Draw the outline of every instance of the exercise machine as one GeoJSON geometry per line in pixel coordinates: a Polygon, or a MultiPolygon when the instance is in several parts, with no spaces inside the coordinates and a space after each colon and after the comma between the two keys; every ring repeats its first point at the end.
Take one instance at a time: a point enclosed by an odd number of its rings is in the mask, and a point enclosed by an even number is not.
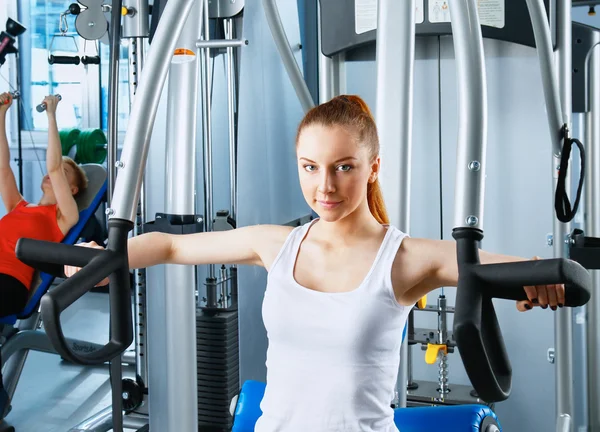
{"type": "MultiPolygon", "coordinates": [[[[0,431],[7,432],[11,431],[11,426],[1,420],[5,418],[10,411],[10,404],[29,351],[38,351],[52,353],[57,353],[44,331],[40,330],[41,317],[38,309],[41,297],[47,293],[55,280],[56,275],[62,275],[62,268],[57,269],[46,265],[46,273],[37,273],[30,291],[30,296],[24,309],[17,315],[0,318],[0,356],[3,373],[5,394],[0,391],[0,431]]],[[[69,232],[65,237],[62,244],[74,244],[81,236],[86,227],[94,217],[95,212],[103,201],[106,191],[106,171],[102,166],[94,164],[82,165],[89,181],[88,188],[81,194],[76,199],[79,210],[79,221],[69,232]]],[[[68,339],[67,344],[75,351],[89,352],[98,350],[100,345],[80,340],[68,339]]]]}

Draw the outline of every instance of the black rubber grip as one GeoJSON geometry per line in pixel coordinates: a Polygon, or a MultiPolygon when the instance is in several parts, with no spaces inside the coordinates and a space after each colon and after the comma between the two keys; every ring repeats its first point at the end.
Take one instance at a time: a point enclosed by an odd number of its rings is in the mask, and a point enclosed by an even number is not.
{"type": "Polygon", "coordinates": [[[497,264],[479,265],[474,267],[473,271],[483,285],[485,294],[491,297],[512,300],[527,300],[527,296],[523,286],[565,284],[565,306],[576,307],[586,304],[590,298],[591,276],[585,268],[576,262],[566,259],[553,259],[497,264]]]}
{"type": "Polygon", "coordinates": [[[131,312],[131,302],[127,248],[128,232],[133,228],[130,221],[111,219],[109,223],[108,245],[106,250],[101,250],[28,239],[19,239],[16,248],[17,258],[34,267],[53,265],[71,265],[82,267],[80,271],[44,295],[41,300],[40,307],[46,333],[57,352],[64,358],[76,364],[90,365],[106,363],[119,355],[129,347],[133,340],[133,328],[131,312]],[[110,341],[99,350],[88,353],[74,352],[66,341],[60,320],[60,313],[109,275],[111,279],[109,294],[110,304],[110,341]]]}
{"type": "Polygon", "coordinates": [[[80,57],[78,56],[58,56],[50,55],[48,58],[48,63],[52,65],[53,64],[68,64],[79,65],[81,61],[80,57]]]}
{"type": "Polygon", "coordinates": [[[457,256],[459,272],[453,330],[457,346],[470,381],[481,399],[487,402],[497,402],[509,398],[512,385],[512,369],[493,304],[492,299],[527,300],[524,286],[565,284],[565,306],[581,306],[589,301],[592,282],[589,273],[580,264],[564,259],[555,259],[481,265],[479,259],[479,244],[484,235],[481,231],[467,228],[454,229],[453,236],[457,241],[457,256]]]}
{"type": "Polygon", "coordinates": [[[99,65],[100,63],[100,57],[98,56],[82,56],[81,59],[81,63],[85,65],[92,64],[99,65]]]}

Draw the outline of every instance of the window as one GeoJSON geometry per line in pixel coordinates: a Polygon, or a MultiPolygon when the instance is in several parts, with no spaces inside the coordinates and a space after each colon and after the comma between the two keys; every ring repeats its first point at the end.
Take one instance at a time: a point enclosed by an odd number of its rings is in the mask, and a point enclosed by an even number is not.
{"type": "MultiPolygon", "coordinates": [[[[128,59],[128,51],[127,40],[123,40],[120,51],[119,72],[118,97],[118,118],[117,122],[119,131],[126,131],[129,117],[130,107],[128,59]]],[[[101,62],[101,103],[102,111],[101,115],[102,121],[102,129],[108,130],[108,120],[109,100],[108,96],[109,76],[109,63],[110,51],[108,46],[103,44],[100,46],[101,62]]]]}
{"type": "Polygon", "coordinates": [[[59,33],[60,15],[69,5],[63,0],[26,0],[19,3],[19,19],[28,30],[21,36],[20,47],[21,88],[23,109],[22,130],[47,130],[47,116],[38,114],[35,108],[47,94],[60,94],[63,99],[57,111],[57,120],[59,128],[82,127],[83,107],[85,100],[84,83],[90,80],[85,65],[48,64],[48,55],[74,56],[81,55],[83,41],[74,31],[74,16],[66,16],[70,33],[64,36],[59,33]]]}
{"type": "MultiPolygon", "coordinates": [[[[59,32],[60,22],[60,14],[66,10],[71,2],[63,0],[19,0],[19,20],[27,29],[20,41],[20,55],[21,87],[23,110],[22,130],[43,131],[47,130],[47,116],[38,114],[35,108],[47,94],[61,94],[62,101],[57,112],[57,122],[60,129],[74,127],[81,128],[100,128],[106,131],[108,126],[108,102],[109,46],[98,41],[87,41],[77,35],[75,28],[75,16],[67,15],[68,34],[63,35],[59,32]],[[101,65],[48,64],[49,54],[67,56],[100,55],[101,65]]],[[[119,76],[118,125],[119,131],[126,131],[129,113],[128,59],[126,42],[121,46],[120,55],[119,76]]],[[[105,42],[109,42],[106,35],[105,42]]]]}

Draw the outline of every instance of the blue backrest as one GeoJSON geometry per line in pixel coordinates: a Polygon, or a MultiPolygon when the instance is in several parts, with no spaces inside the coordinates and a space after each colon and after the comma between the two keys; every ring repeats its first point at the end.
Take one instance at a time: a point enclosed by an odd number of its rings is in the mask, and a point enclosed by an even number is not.
{"type": "MultiPolygon", "coordinates": [[[[86,164],[81,166],[84,170],[88,178],[88,187],[83,193],[78,196],[76,200],[80,211],[78,223],[68,232],[62,242],[66,244],[73,244],[80,238],[82,230],[95,213],[103,199],[106,193],[107,187],[107,173],[103,166],[96,164],[86,164]]],[[[34,280],[30,292],[30,297],[23,311],[16,315],[0,318],[0,324],[14,325],[17,320],[29,316],[37,306],[41,298],[47,291],[54,280],[54,276],[44,273],[39,273],[34,280]]]]}

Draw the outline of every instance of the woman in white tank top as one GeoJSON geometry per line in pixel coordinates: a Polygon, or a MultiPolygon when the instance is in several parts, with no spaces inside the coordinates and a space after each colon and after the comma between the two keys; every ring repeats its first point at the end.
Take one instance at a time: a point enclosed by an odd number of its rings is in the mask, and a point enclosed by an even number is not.
{"type": "MultiPolygon", "coordinates": [[[[129,268],[146,267],[162,263],[181,264],[243,264],[263,266],[269,273],[263,308],[263,319],[268,335],[266,392],[261,405],[263,413],[256,426],[259,432],[396,432],[391,405],[397,375],[402,332],[411,306],[431,290],[444,286],[456,286],[458,278],[455,242],[411,238],[389,224],[377,178],[380,171],[379,144],[375,122],[366,104],[358,96],[340,96],[307,112],[298,129],[296,144],[300,185],[307,203],[320,217],[305,226],[295,228],[266,225],[244,227],[230,231],[177,236],[161,233],[150,233],[129,239],[129,268]]],[[[537,306],[556,308],[564,305],[564,288],[559,285],[524,287],[530,300],[517,303],[517,308],[523,312],[537,306]]],[[[523,259],[480,252],[481,263],[508,262],[523,259]]],[[[68,266],[64,271],[70,276],[79,269],[68,266]]],[[[92,242],[88,247],[101,247],[92,242]]]]}

